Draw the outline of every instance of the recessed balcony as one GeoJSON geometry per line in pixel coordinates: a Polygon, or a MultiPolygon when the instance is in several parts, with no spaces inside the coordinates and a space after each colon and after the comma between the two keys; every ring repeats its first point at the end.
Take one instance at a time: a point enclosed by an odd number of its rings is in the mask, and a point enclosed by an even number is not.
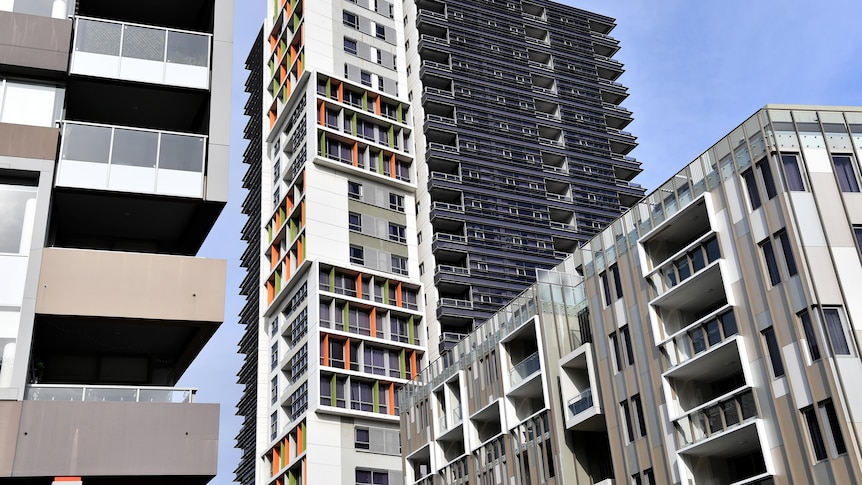
{"type": "Polygon", "coordinates": [[[758,416],[752,388],[745,388],[709,402],[673,421],[678,446],[681,454],[688,454],[698,456],[708,456],[716,452],[732,449],[740,442],[759,441],[754,423],[758,416]]]}
{"type": "Polygon", "coordinates": [[[77,17],[75,23],[73,46],[69,72],[73,74],[198,89],[209,89],[210,79],[211,35],[194,32],[92,18],[77,17]]]}
{"type": "Polygon", "coordinates": [[[206,144],[206,136],[67,121],[63,123],[61,152],[56,183],[57,186],[199,198],[203,197],[203,190],[206,144]]]}

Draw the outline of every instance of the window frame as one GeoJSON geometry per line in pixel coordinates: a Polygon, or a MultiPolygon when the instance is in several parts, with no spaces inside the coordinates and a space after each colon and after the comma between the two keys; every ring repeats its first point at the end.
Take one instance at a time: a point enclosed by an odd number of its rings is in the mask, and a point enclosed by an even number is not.
{"type": "Polygon", "coordinates": [[[854,353],[851,341],[847,337],[847,318],[841,307],[822,307],[822,317],[833,356],[843,355],[850,356],[854,355],[854,353]],[[829,317],[834,314],[834,318],[829,317]]]}
{"type": "Polygon", "coordinates": [[[858,171],[856,167],[855,158],[852,154],[846,154],[840,153],[838,154],[831,154],[830,158],[833,166],[840,190],[845,193],[860,193],[860,187],[858,171]],[[839,166],[837,159],[847,161],[839,166]]]}
{"type": "Polygon", "coordinates": [[[787,153],[780,155],[781,166],[784,179],[785,187],[787,191],[797,191],[802,192],[807,191],[807,187],[801,165],[798,153],[787,153]]]}
{"type": "Polygon", "coordinates": [[[766,353],[770,363],[770,368],[772,372],[773,380],[786,376],[786,373],[783,362],[781,358],[780,348],[775,333],[774,326],[770,326],[760,331],[766,346],[766,353]]]}

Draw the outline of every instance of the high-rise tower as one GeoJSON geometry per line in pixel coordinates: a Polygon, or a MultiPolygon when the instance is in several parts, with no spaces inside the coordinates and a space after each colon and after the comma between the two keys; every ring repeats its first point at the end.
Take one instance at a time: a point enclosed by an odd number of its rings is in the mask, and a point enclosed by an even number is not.
{"type": "Polygon", "coordinates": [[[229,0],[156,1],[140,3],[93,0],[1,0],[0,5],[0,297],[0,428],[0,478],[16,480],[110,483],[205,483],[217,473],[218,405],[194,403],[194,390],[173,387],[224,318],[225,262],[194,257],[225,203],[228,190],[228,126],[233,2],[229,0]]]}
{"type": "Polygon", "coordinates": [[[261,37],[249,58],[249,137],[245,238],[250,245],[242,260],[250,273],[242,286],[248,302],[241,316],[247,331],[239,350],[247,356],[239,377],[246,389],[238,410],[246,419],[237,440],[244,454],[236,475],[242,483],[297,482],[396,483],[400,480],[397,388],[410,380],[425,363],[425,352],[436,354],[532,282],[535,267],[550,267],[641,196],[643,190],[628,181],[640,171],[639,163],[625,155],[635,146],[633,136],[621,131],[632,118],[619,104],[627,90],[614,81],[623,71],[611,58],[618,43],[604,34],[614,27],[612,19],[548,2],[469,2],[354,0],[270,2],[261,37]]]}
{"type": "Polygon", "coordinates": [[[636,146],[634,136],[622,130],[632,121],[631,113],[618,105],[627,97],[627,89],[615,80],[624,72],[621,64],[610,57],[619,49],[618,42],[607,35],[615,26],[613,19],[549,1],[476,2],[465,0],[413,0],[405,2],[407,69],[418,159],[418,223],[421,279],[426,288],[429,326],[429,351],[433,354],[449,347],[535,280],[534,268],[551,268],[642,196],[644,190],[628,181],[641,171],[639,162],[626,155],[636,146]]]}

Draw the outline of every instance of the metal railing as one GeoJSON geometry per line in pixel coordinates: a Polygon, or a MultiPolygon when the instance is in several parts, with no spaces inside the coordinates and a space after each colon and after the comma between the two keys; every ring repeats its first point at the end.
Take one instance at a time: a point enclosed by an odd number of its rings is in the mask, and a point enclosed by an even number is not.
{"type": "Polygon", "coordinates": [[[436,268],[436,273],[441,273],[463,275],[468,275],[471,273],[469,268],[450,265],[438,265],[436,268]]]}
{"type": "Polygon", "coordinates": [[[470,300],[464,300],[453,298],[440,298],[437,303],[437,307],[451,307],[469,309],[473,309],[473,302],[470,300]]]}
{"type": "Polygon", "coordinates": [[[147,387],[115,386],[95,385],[79,386],[44,384],[34,384],[27,387],[24,400],[57,401],[103,402],[193,403],[196,392],[195,388],[147,387]]]}
{"type": "Polygon", "coordinates": [[[678,444],[680,448],[708,439],[715,435],[744,424],[758,417],[753,392],[749,386],[734,393],[706,403],[691,411],[684,416],[673,420],[678,444]]]}

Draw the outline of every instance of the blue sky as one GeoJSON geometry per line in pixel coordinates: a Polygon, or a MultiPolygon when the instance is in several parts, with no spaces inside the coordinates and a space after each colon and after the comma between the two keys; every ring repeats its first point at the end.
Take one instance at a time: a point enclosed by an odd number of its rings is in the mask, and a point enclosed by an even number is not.
{"type": "MultiPolygon", "coordinates": [[[[625,64],[626,73],[618,80],[629,87],[630,97],[622,104],[634,113],[635,121],[626,129],[638,137],[639,147],[630,154],[642,161],[644,172],[634,179],[650,191],[767,103],[862,105],[862,29],[858,29],[858,19],[862,17],[862,3],[858,0],[732,0],[710,1],[686,0],[565,0],[567,4],[616,18],[618,27],[610,34],[621,42],[622,50],[614,57],[625,64]]],[[[244,271],[238,266],[243,247],[239,237],[244,220],[239,208],[246,192],[241,188],[244,116],[244,60],[262,23],[265,2],[261,0],[236,0],[234,44],[230,200],[201,250],[201,256],[229,260],[225,322],[184,376],[179,385],[199,388],[197,401],[221,403],[219,474],[211,483],[219,485],[231,483],[240,452],[232,448],[241,420],[233,414],[242,389],[235,381],[242,360],[236,352],[242,329],[235,322],[244,301],[236,294],[244,271]]]]}

